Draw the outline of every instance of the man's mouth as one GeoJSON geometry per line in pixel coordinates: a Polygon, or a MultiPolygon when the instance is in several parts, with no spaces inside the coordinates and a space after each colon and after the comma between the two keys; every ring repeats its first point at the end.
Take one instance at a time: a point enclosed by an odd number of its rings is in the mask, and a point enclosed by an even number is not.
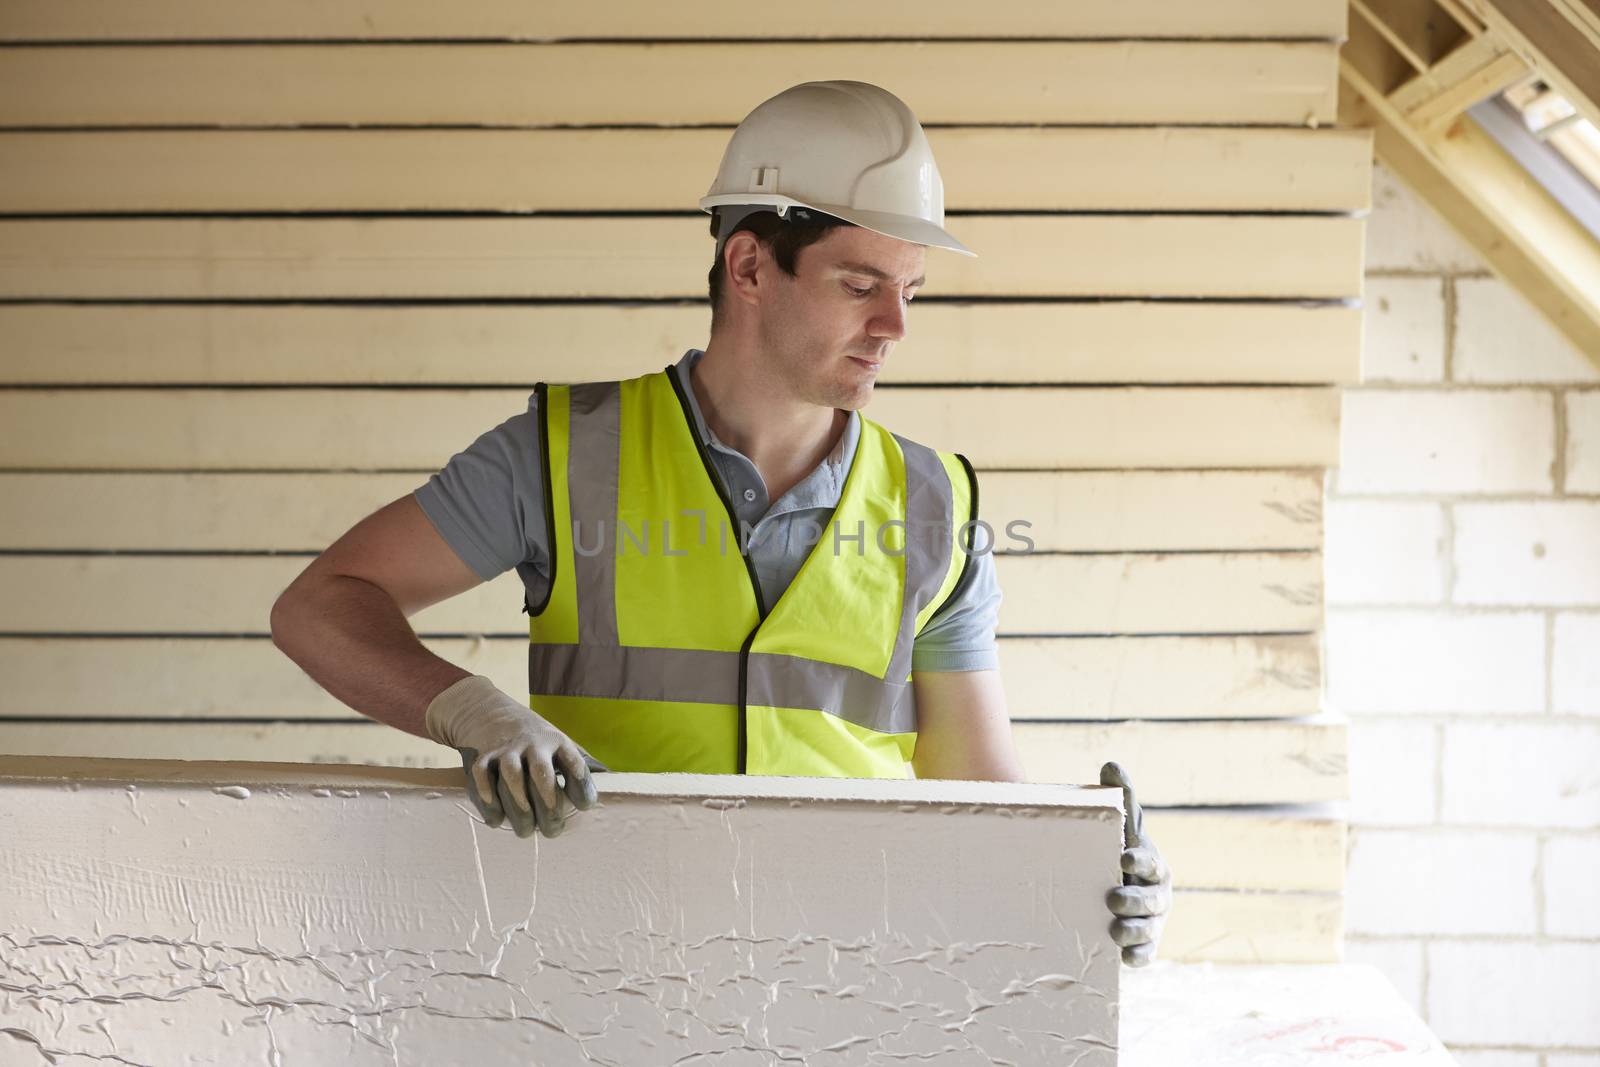
{"type": "Polygon", "coordinates": [[[876,369],[881,366],[882,359],[873,359],[865,357],[849,357],[854,361],[869,368],[876,369]]]}

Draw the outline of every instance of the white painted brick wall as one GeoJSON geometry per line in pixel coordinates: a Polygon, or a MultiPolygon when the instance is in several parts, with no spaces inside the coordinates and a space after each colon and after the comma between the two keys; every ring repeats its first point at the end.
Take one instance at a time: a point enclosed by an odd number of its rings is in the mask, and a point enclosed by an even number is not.
{"type": "Polygon", "coordinates": [[[1600,494],[1600,390],[1575,390],[1567,393],[1565,400],[1566,423],[1568,436],[1565,454],[1567,493],[1600,494]]]}
{"type": "Polygon", "coordinates": [[[1535,612],[1501,612],[1460,615],[1443,611],[1328,608],[1325,623],[1327,705],[1344,713],[1473,713],[1496,714],[1541,712],[1545,703],[1545,620],[1535,612]]]}
{"type": "Polygon", "coordinates": [[[1381,166],[1374,166],[1373,207],[1366,228],[1365,267],[1370,272],[1399,271],[1421,271],[1454,273],[1481,272],[1487,269],[1472,249],[1444,224],[1391,173],[1381,166]]]}
{"type": "Polygon", "coordinates": [[[1459,1067],[1541,1067],[1539,1053],[1511,1050],[1472,1050],[1452,1049],[1451,1053],[1459,1067]]]}
{"type": "Polygon", "coordinates": [[[1379,830],[1360,828],[1352,830],[1348,870],[1346,922],[1350,932],[1384,935],[1441,934],[1496,934],[1529,935],[1537,933],[1537,900],[1530,874],[1536,864],[1538,841],[1533,833],[1465,830],[1379,830]]]}
{"type": "Polygon", "coordinates": [[[1554,834],[1543,843],[1543,885],[1545,931],[1553,936],[1600,939],[1600,834],[1554,834]]]}
{"type": "Polygon", "coordinates": [[[1437,940],[1428,945],[1428,1019],[1437,1035],[1449,1045],[1480,1045],[1600,1047],[1600,948],[1591,943],[1511,941],[1437,940]]]}
{"type": "Polygon", "coordinates": [[[1363,291],[1364,325],[1361,379],[1365,382],[1395,381],[1431,383],[1443,380],[1445,340],[1444,283],[1439,277],[1367,277],[1363,291]]]}
{"type": "Polygon", "coordinates": [[[1435,822],[1438,812],[1436,783],[1439,755],[1438,727],[1433,724],[1384,718],[1355,718],[1348,726],[1350,788],[1349,819],[1356,826],[1417,825],[1435,822]]]}
{"type": "Polygon", "coordinates": [[[1456,332],[1452,376],[1456,381],[1488,383],[1574,382],[1600,382],[1600,370],[1514,289],[1496,277],[1458,279],[1456,283],[1456,332]]]}
{"type": "Polygon", "coordinates": [[[1376,967],[1390,980],[1406,1003],[1420,1016],[1424,1014],[1424,943],[1418,939],[1377,939],[1351,933],[1346,940],[1344,958],[1346,962],[1368,964],[1376,967]]]}
{"type": "Polygon", "coordinates": [[[1552,673],[1552,710],[1560,714],[1600,715],[1600,611],[1557,613],[1554,624],[1554,647],[1552,673]]]}
{"type": "Polygon", "coordinates": [[[1327,706],[1355,715],[1349,727],[1352,796],[1346,958],[1379,966],[1445,1040],[1463,1067],[1600,1067],[1600,452],[1600,373],[1380,165],[1368,227],[1364,383],[1344,395],[1340,469],[1329,481],[1325,567],[1327,706]]]}
{"type": "Polygon", "coordinates": [[[1525,503],[1461,504],[1454,506],[1454,556],[1456,579],[1453,599],[1462,604],[1511,605],[1580,605],[1600,603],[1600,502],[1562,500],[1525,503]]]}
{"type": "Polygon", "coordinates": [[[1342,404],[1340,465],[1335,486],[1338,494],[1491,493],[1550,493],[1555,443],[1554,401],[1548,392],[1526,389],[1466,390],[1391,389],[1347,389],[1342,404]]]}
{"type": "Polygon", "coordinates": [[[1444,600],[1446,580],[1446,544],[1444,507],[1439,504],[1361,500],[1330,500],[1324,509],[1325,535],[1324,571],[1328,603],[1363,604],[1435,604],[1444,600]]]}
{"type": "Polygon", "coordinates": [[[1444,789],[1441,818],[1448,823],[1485,825],[1600,829],[1600,722],[1544,721],[1522,723],[1452,722],[1445,726],[1441,760],[1444,789]]]}

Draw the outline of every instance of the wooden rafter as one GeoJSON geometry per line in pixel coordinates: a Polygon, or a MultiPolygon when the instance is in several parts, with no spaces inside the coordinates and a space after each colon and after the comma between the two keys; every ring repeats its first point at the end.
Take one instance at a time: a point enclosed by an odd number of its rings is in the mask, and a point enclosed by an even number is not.
{"type": "MultiPolygon", "coordinates": [[[[1468,0],[1430,12],[1418,8],[1439,0],[1354,0],[1349,38],[1341,54],[1340,123],[1373,127],[1376,156],[1437,209],[1499,275],[1531,301],[1563,334],[1600,367],[1600,242],[1464,112],[1478,102],[1493,96],[1536,69],[1544,77],[1549,56],[1501,31],[1508,22],[1500,7],[1582,7],[1595,13],[1595,56],[1600,58],[1600,0],[1559,0],[1510,3],[1505,0],[1468,0]],[[1465,18],[1482,18],[1482,31],[1473,33],[1465,18]],[[1441,56],[1435,46],[1450,39],[1457,43],[1441,56]]],[[[1563,20],[1569,40],[1562,45],[1564,57],[1590,42],[1583,30],[1563,20]]],[[[1600,80],[1599,58],[1576,81],[1600,80]]]]}
{"type": "Polygon", "coordinates": [[[1527,76],[1530,67],[1492,35],[1484,35],[1473,39],[1389,94],[1390,101],[1405,114],[1408,121],[1430,136],[1441,134],[1455,118],[1477,103],[1492,96],[1527,76]]]}
{"type": "Polygon", "coordinates": [[[1485,32],[1485,28],[1480,20],[1465,8],[1461,0],[1433,0],[1437,5],[1454,19],[1472,36],[1479,36],[1485,32]]]}
{"type": "Polygon", "coordinates": [[[1469,0],[1495,35],[1533,67],[1590,121],[1600,127],[1600,0],[1516,0],[1469,0]]]}
{"type": "Polygon", "coordinates": [[[1462,42],[1465,35],[1461,26],[1453,20],[1442,19],[1432,0],[1350,0],[1352,10],[1383,37],[1419,73],[1427,71],[1431,66],[1462,42]]]}
{"type": "Polygon", "coordinates": [[[1430,136],[1441,134],[1458,115],[1523,78],[1531,68],[1495,33],[1469,34],[1431,0],[1352,0],[1357,20],[1343,54],[1360,68],[1367,78],[1414,125],[1430,136]]]}

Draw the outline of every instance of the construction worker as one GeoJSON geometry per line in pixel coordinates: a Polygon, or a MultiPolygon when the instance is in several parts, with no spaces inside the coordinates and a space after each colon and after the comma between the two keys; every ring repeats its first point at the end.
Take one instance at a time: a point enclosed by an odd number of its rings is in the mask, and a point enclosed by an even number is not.
{"type": "MultiPolygon", "coordinates": [[[[798,84],[761,104],[733,132],[712,188],[700,202],[715,237],[709,342],[663,370],[620,381],[537,385],[527,410],[482,435],[421,487],[361,521],[299,576],[273,607],[274,642],[337,697],[374,718],[458,749],[472,798],[487,824],[553,837],[598,799],[594,770],[882,777],[1025,780],[1011,735],[993,636],[1001,594],[977,513],[978,482],[965,458],[911,441],[861,415],[883,364],[907,329],[907,307],[922,284],[926,247],[973,255],[943,228],[943,182],[917,118],[893,93],[856,81],[798,84]],[[530,624],[528,702],[424,650],[405,618],[515,566],[523,580],[530,624]]],[[[1142,828],[1142,813],[1119,766],[1106,764],[1101,783],[1124,786],[1128,813],[1124,887],[1111,891],[1112,933],[1129,964],[1151,959],[1170,897],[1170,873],[1142,828]]]]}

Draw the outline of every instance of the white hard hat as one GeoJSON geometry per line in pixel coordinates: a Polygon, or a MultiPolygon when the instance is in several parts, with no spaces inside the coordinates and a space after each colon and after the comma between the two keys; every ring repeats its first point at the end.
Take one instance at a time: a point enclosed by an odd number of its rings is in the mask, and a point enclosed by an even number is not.
{"type": "Polygon", "coordinates": [[[723,209],[717,250],[740,218],[755,210],[773,210],[782,217],[792,208],[812,209],[900,240],[976,255],[943,229],[943,182],[921,126],[906,104],[885,89],[864,82],[833,80],[797,84],[762,103],[741,122],[730,138],[714,183],[698,205],[706,212],[723,209]]]}

